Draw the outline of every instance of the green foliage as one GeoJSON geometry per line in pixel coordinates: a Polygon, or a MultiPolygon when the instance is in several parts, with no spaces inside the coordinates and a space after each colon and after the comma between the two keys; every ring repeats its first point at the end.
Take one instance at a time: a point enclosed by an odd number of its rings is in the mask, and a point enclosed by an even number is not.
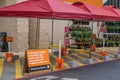
{"type": "Polygon", "coordinates": [[[92,33],[88,27],[84,27],[76,26],[74,28],[72,27],[70,28],[71,36],[74,37],[75,41],[90,41],[91,39],[92,33]]]}

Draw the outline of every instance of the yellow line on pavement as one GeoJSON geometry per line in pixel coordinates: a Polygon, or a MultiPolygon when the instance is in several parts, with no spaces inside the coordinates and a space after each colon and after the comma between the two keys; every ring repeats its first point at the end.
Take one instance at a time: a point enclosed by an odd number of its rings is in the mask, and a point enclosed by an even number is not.
{"type": "Polygon", "coordinates": [[[56,71],[57,70],[54,64],[50,64],[52,68],[53,66],[53,72],[55,70],[56,71]]]}
{"type": "Polygon", "coordinates": [[[72,55],[77,57],[83,60],[84,60],[86,59],[76,54],[72,54],[72,55]]]}
{"type": "Polygon", "coordinates": [[[87,53],[89,52],[89,50],[77,49],[75,49],[76,52],[80,52],[87,53]]]}
{"type": "Polygon", "coordinates": [[[84,53],[78,50],[75,51],[78,52],[81,54],[88,56],[88,54],[86,53],[84,53]]]}
{"type": "MultiPolygon", "coordinates": [[[[103,61],[98,58],[93,56],[92,57],[91,55],[92,58],[100,62],[101,62],[103,61]]],[[[98,56],[100,55],[94,52],[90,53],[98,56]]],[[[81,53],[87,56],[89,56],[89,54],[87,53],[81,53]]]]}
{"type": "Polygon", "coordinates": [[[20,60],[15,60],[15,64],[16,74],[16,78],[18,78],[22,77],[22,71],[20,63],[20,60]]]}
{"type": "Polygon", "coordinates": [[[99,57],[100,55],[100,54],[96,52],[93,52],[91,53],[99,57]]]}
{"type": "MultiPolygon", "coordinates": [[[[73,61],[78,61],[72,58],[67,55],[66,54],[66,58],[67,58],[73,61]]],[[[83,66],[85,64],[78,62],[79,67],[80,66],[83,66]]]]}
{"type": "MultiPolygon", "coordinates": [[[[63,65],[68,68],[71,67],[65,62],[64,61],[63,65]]],[[[57,56],[55,55],[52,55],[56,60],[57,56]]]]}
{"type": "Polygon", "coordinates": [[[105,47],[105,49],[108,49],[112,51],[117,51],[119,47],[105,47]]]}
{"type": "MultiPolygon", "coordinates": [[[[101,58],[97,58],[92,56],[94,59],[100,62],[102,62],[104,61],[99,59],[101,58]]],[[[98,56],[100,56],[100,55],[94,52],[91,53],[98,56]]]]}
{"type": "Polygon", "coordinates": [[[112,54],[114,54],[118,52],[118,49],[113,49],[115,48],[111,49],[113,48],[105,48],[106,50],[110,52],[115,52],[112,54]]]}
{"type": "Polygon", "coordinates": [[[3,68],[4,60],[5,59],[0,59],[0,78],[2,75],[3,68]]]}
{"type": "MultiPolygon", "coordinates": [[[[79,54],[82,54],[88,57],[90,55],[88,53],[84,53],[80,51],[77,51],[81,53],[79,54]]],[[[100,60],[100,59],[93,56],[92,57],[92,58],[100,62],[102,62],[102,60],[100,60]]],[[[97,52],[96,54],[98,55],[97,52]]],[[[94,52],[94,54],[95,54],[95,53],[94,52]]]]}

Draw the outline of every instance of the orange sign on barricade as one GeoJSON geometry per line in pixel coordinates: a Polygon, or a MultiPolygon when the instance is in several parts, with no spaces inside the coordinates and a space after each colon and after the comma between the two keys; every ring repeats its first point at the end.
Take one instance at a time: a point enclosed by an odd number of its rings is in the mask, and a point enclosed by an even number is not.
{"type": "Polygon", "coordinates": [[[27,50],[26,53],[27,61],[29,72],[35,71],[42,70],[50,69],[50,63],[48,51],[47,49],[43,49],[41,50],[27,50]]]}
{"type": "Polygon", "coordinates": [[[6,42],[13,42],[13,37],[6,37],[6,42]]]}

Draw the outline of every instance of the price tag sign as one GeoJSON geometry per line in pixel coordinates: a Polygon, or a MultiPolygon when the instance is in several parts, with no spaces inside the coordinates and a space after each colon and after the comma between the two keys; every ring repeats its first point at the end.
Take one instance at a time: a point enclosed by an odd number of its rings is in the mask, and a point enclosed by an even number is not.
{"type": "Polygon", "coordinates": [[[101,27],[100,30],[100,32],[106,32],[106,28],[105,27],[101,27]]]}
{"type": "Polygon", "coordinates": [[[65,32],[68,33],[69,31],[69,26],[66,26],[65,28],[65,32]]]}
{"type": "Polygon", "coordinates": [[[65,44],[64,42],[65,46],[69,46],[70,44],[70,39],[65,39],[65,44]]]}
{"type": "Polygon", "coordinates": [[[48,51],[47,49],[42,49],[44,50],[27,50],[26,53],[27,57],[28,67],[30,71],[34,71],[43,70],[50,69],[50,63],[48,51]]]}

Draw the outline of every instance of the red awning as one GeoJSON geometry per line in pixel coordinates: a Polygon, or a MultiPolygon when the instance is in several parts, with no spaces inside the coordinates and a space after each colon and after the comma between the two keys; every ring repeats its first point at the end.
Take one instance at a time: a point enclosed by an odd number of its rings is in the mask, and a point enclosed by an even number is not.
{"type": "Polygon", "coordinates": [[[120,9],[115,8],[117,7],[111,6],[104,6],[103,9],[105,9],[115,13],[120,16],[120,9]]]}
{"type": "Polygon", "coordinates": [[[73,18],[71,19],[78,18],[87,19],[91,19],[91,14],[88,12],[84,10],[78,8],[69,4],[63,2],[59,0],[30,0],[28,1],[27,1],[16,4],[1,8],[0,9],[0,16],[15,17],[31,17],[46,18],[61,18],[68,19],[71,18],[69,19],[73,18]]]}
{"type": "Polygon", "coordinates": [[[99,7],[94,6],[90,4],[82,2],[77,2],[73,4],[71,5],[73,5],[80,8],[81,9],[83,9],[87,11],[93,15],[93,20],[101,20],[104,21],[102,20],[106,21],[104,20],[109,21],[120,21],[120,17],[118,17],[118,15],[113,12],[109,11],[99,7]]]}

